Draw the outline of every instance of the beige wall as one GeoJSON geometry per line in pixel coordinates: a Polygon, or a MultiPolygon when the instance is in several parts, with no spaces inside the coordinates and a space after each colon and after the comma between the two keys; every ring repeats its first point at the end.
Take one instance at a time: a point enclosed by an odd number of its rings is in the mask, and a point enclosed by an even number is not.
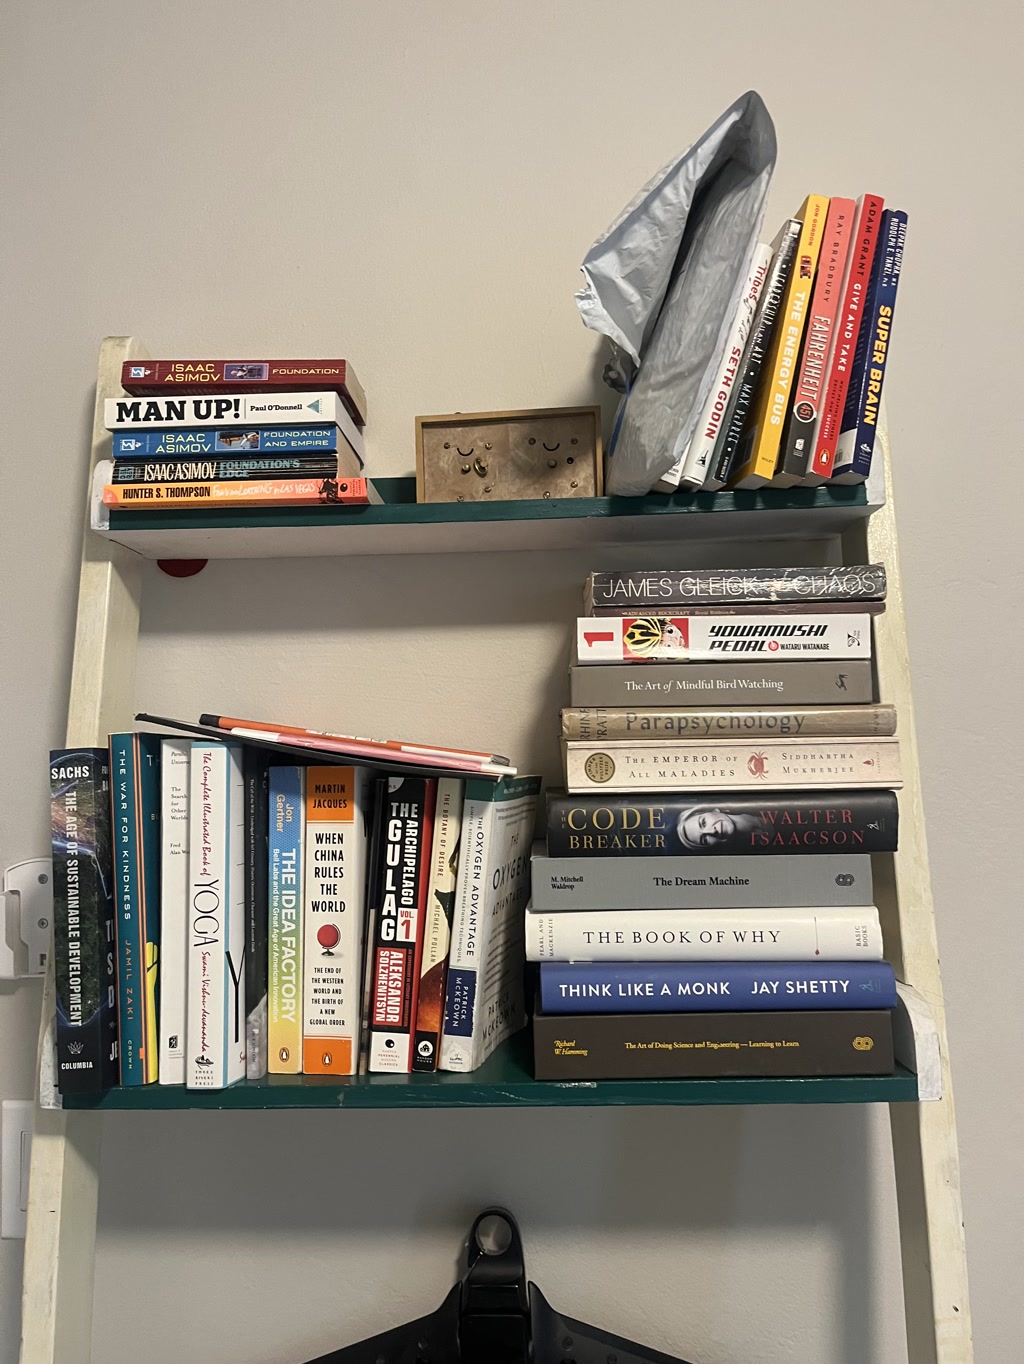
{"type": "MultiPolygon", "coordinates": [[[[605,3],[322,3],[9,0],[4,9],[3,559],[3,744],[10,770],[0,832],[2,865],[46,850],[45,748],[63,738],[85,451],[97,341],[106,333],[135,332],[155,354],[351,355],[370,395],[373,471],[411,472],[414,414],[592,401],[598,352],[571,303],[581,255],[642,182],[748,86],[760,89],[777,123],[781,151],[766,230],[812,190],[883,193],[910,212],[909,246],[888,391],[926,800],[958,1100],[978,1361],[999,1364],[1021,1357],[1022,1001],[1018,971],[1020,743],[1020,647],[997,628],[1020,607],[1018,452],[1020,155],[1019,5],[605,3]]],[[[752,1110],[116,1116],[106,1122],[94,1357],[106,1364],[137,1359],[140,1312],[149,1364],[170,1364],[198,1346],[208,1364],[297,1361],[432,1305],[449,1285],[461,1231],[482,1202],[505,1201],[522,1217],[532,1271],[558,1306],[703,1361],[901,1364],[905,1360],[887,1126],[873,1110],[752,1110]]],[[[187,583],[149,573],[137,696],[151,709],[229,706],[492,744],[552,765],[566,628],[590,555],[215,566],[187,583]]],[[[0,1090],[28,1092],[35,992],[0,993],[0,1090]]],[[[15,1359],[18,1247],[0,1247],[0,1361],[15,1359]]]]}

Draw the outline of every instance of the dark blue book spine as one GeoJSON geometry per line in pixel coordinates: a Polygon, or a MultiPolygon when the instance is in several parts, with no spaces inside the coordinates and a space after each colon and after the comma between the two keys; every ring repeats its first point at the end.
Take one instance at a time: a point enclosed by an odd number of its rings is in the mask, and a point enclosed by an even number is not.
{"type": "Polygon", "coordinates": [[[157,1004],[157,976],[160,916],[160,735],[123,733],[110,736],[110,761],[117,965],[120,1084],[138,1086],[158,1079],[157,1004]]]}
{"type": "Polygon", "coordinates": [[[883,215],[867,301],[855,351],[846,403],[840,426],[832,482],[860,482],[866,478],[870,470],[874,446],[907,228],[907,213],[897,210],[886,210],[883,215]]]}
{"type": "Polygon", "coordinates": [[[50,753],[56,1015],[57,1077],[60,1093],[97,1092],[117,1083],[118,1067],[113,885],[112,880],[109,755],[106,749],[60,749],[50,753]]]}
{"type": "Polygon", "coordinates": [[[255,427],[248,429],[237,425],[225,428],[184,427],[172,429],[112,432],[113,459],[159,458],[165,460],[189,460],[197,455],[245,458],[254,455],[309,453],[327,454],[347,450],[348,445],[340,427],[332,424],[293,427],[255,427]]]}
{"type": "Polygon", "coordinates": [[[716,963],[543,963],[540,968],[540,1003],[544,1014],[647,1013],[895,1008],[897,1001],[894,970],[888,963],[738,962],[716,963]]]}

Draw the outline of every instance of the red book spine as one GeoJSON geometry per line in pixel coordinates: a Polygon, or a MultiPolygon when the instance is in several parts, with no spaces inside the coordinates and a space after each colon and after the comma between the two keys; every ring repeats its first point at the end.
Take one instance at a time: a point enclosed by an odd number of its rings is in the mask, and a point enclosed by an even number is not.
{"type": "Polygon", "coordinates": [[[856,222],[848,260],[828,382],[815,448],[808,471],[811,480],[818,482],[831,476],[859,330],[876,248],[884,201],[881,197],[865,193],[857,203],[856,222]]]}
{"type": "Polygon", "coordinates": [[[348,362],[342,359],[328,360],[301,359],[297,360],[228,361],[224,360],[131,360],[123,362],[121,380],[123,389],[132,396],[197,395],[218,387],[229,392],[319,391],[334,390],[341,396],[354,420],[360,426],[365,424],[366,400],[361,386],[348,362]]]}

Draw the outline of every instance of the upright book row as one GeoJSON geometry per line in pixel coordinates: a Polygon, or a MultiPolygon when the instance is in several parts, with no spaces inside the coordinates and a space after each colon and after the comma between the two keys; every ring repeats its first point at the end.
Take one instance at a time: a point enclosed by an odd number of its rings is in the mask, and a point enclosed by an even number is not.
{"type": "Polygon", "coordinates": [[[536,778],[385,775],[357,766],[277,766],[267,750],[231,742],[132,733],[112,735],[108,749],[59,750],[51,754],[59,1088],[69,1093],[156,1082],[209,1090],[270,1074],[352,1075],[358,1071],[473,1070],[508,1033],[523,1024],[522,910],[528,896],[529,848],[539,784],[536,778]]]}
{"type": "Polygon", "coordinates": [[[719,366],[686,449],[653,490],[745,488],[863,482],[870,473],[907,227],[907,213],[885,208],[881,197],[866,193],[858,200],[810,195],[769,246],[757,246],[719,366]]]}

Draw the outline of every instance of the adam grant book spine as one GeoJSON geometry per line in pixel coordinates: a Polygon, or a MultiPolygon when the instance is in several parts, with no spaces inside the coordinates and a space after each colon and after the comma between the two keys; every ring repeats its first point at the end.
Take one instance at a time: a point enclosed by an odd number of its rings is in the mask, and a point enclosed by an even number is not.
{"type": "Polygon", "coordinates": [[[804,857],[799,854],[765,858],[713,855],[697,859],[687,856],[558,857],[536,854],[532,860],[532,906],[538,912],[657,910],[816,906],[861,906],[873,903],[873,887],[870,856],[862,854],[804,857]]]}
{"type": "Polygon", "coordinates": [[[580,665],[617,662],[632,663],[685,661],[710,662],[725,656],[761,656],[774,660],[854,659],[871,657],[871,619],[865,612],[832,616],[827,614],[805,615],[682,616],[662,615],[595,618],[581,617],[577,619],[576,662],[580,665]]]}
{"type": "Polygon", "coordinates": [[[898,803],[895,793],[885,790],[846,790],[830,792],[800,790],[750,793],[727,791],[683,795],[670,792],[641,800],[599,792],[579,796],[556,791],[548,796],[546,828],[548,854],[560,858],[670,857],[700,857],[729,854],[816,854],[894,852],[898,845],[898,803]]]}
{"type": "Polygon", "coordinates": [[[457,874],[459,864],[465,783],[456,778],[441,778],[438,782],[425,922],[412,1061],[413,1071],[432,1071],[437,1068],[444,1018],[446,982],[457,874]]]}
{"type": "Polygon", "coordinates": [[[437,785],[436,778],[392,777],[379,816],[384,822],[379,871],[381,881],[375,896],[371,965],[368,1069],[372,1072],[410,1072],[423,941],[423,926],[437,785]]]}
{"type": "Polygon", "coordinates": [[[116,432],[112,433],[112,457],[117,467],[122,461],[137,462],[151,460],[166,464],[189,461],[197,457],[214,457],[227,466],[250,462],[261,463],[272,458],[314,459],[332,454],[348,454],[350,447],[339,427],[328,424],[306,426],[240,428],[236,426],[218,429],[198,428],[178,428],[167,430],[116,432]]]}
{"type": "Polygon", "coordinates": [[[110,756],[106,749],[56,749],[50,753],[50,776],[53,873],[54,977],[56,1000],[57,1085],[62,1094],[100,1091],[118,1082],[118,1064],[114,905],[111,852],[110,756]]]}
{"type": "Polygon", "coordinates": [[[305,769],[297,766],[271,766],[269,777],[268,893],[268,1069],[271,1074],[299,1074],[302,1067],[302,915],[305,801],[305,769]]]}
{"type": "Polygon", "coordinates": [[[137,396],[148,396],[166,393],[202,394],[214,389],[242,389],[249,392],[299,391],[333,389],[343,398],[354,420],[360,425],[365,425],[367,407],[365,394],[350,364],[344,360],[134,360],[123,362],[121,379],[122,386],[127,393],[137,396]]]}
{"type": "Polygon", "coordinates": [[[361,478],[311,478],[243,480],[216,482],[149,483],[115,483],[104,486],[102,497],[104,505],[115,508],[142,508],[155,510],[168,505],[211,505],[226,506],[270,505],[277,506],[339,505],[368,505],[372,500],[368,480],[361,478]]]}
{"type": "Polygon", "coordinates": [[[664,570],[621,572],[592,572],[586,581],[585,606],[587,615],[602,607],[635,614],[670,611],[677,607],[702,607],[819,602],[825,610],[829,603],[884,600],[887,587],[885,567],[881,564],[843,566],[701,570],[664,570]]]}
{"type": "Polygon", "coordinates": [[[897,1007],[895,972],[887,962],[851,962],[828,964],[813,962],[763,962],[641,963],[570,963],[546,962],[540,966],[540,1005],[544,1014],[611,1013],[652,1013],[826,1009],[891,1009],[897,1007]]]}
{"type": "Polygon", "coordinates": [[[562,739],[568,791],[653,792],[723,789],[734,790],[795,786],[807,789],[864,786],[896,789],[903,786],[897,738],[824,741],[768,739],[754,744],[736,739],[710,742],[686,741],[669,744],[617,741],[595,744],[562,739]]]}
{"type": "Polygon", "coordinates": [[[570,698],[573,706],[629,706],[644,702],[685,705],[712,700],[719,704],[812,706],[836,703],[864,705],[876,700],[871,664],[867,659],[838,663],[789,661],[780,663],[663,663],[645,668],[623,667],[620,663],[570,667],[570,698]]]}
{"type": "Polygon", "coordinates": [[[753,909],[584,911],[563,913],[526,913],[526,954],[529,961],[597,962],[718,960],[799,961],[882,961],[883,955],[878,909],[871,907],[849,908],[763,908],[753,909]]]}
{"type": "Polygon", "coordinates": [[[620,707],[588,707],[566,708],[560,712],[562,737],[592,742],[608,739],[718,738],[765,737],[886,737],[896,733],[896,710],[892,705],[825,707],[791,710],[761,708],[749,709],[703,710],[697,708],[631,709],[620,707]]]}
{"type": "Polygon", "coordinates": [[[609,1079],[715,1077],[803,1077],[821,1075],[890,1075],[894,1069],[892,1011],[884,1009],[735,1013],[594,1014],[574,1017],[537,1015],[534,1022],[535,1075],[539,1079],[569,1082],[609,1079]]]}

